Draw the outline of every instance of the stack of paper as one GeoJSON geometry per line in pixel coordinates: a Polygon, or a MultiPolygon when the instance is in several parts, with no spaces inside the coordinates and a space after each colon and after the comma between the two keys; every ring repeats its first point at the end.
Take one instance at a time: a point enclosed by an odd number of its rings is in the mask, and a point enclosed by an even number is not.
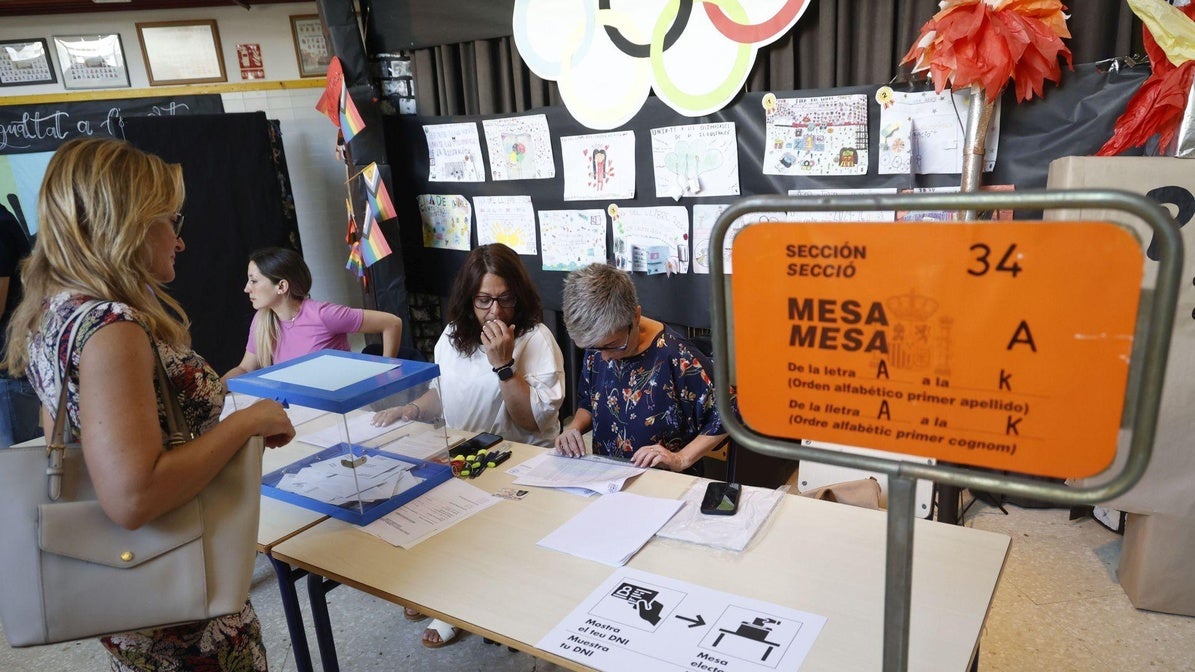
{"type": "Polygon", "coordinates": [[[501,501],[489,493],[460,479],[453,478],[361,529],[393,545],[408,549],[421,542],[484,509],[501,501]]]}
{"type": "Polygon", "coordinates": [[[622,566],[680,509],[682,502],[678,500],[648,497],[624,492],[617,492],[599,498],[571,519],[540,541],[537,545],[613,566],[622,566]]]}
{"type": "Polygon", "coordinates": [[[780,491],[750,486],[743,486],[737,513],[731,516],[701,514],[700,507],[709,480],[697,479],[682,498],[683,508],[657,533],[660,537],[676,539],[736,551],[743,551],[785,494],[780,491]]]}
{"type": "Polygon", "coordinates": [[[522,463],[514,481],[516,485],[573,489],[577,488],[602,494],[616,493],[621,490],[627,480],[644,472],[647,468],[635,467],[629,463],[593,456],[573,458],[544,453],[522,463]]]}
{"type": "Polygon", "coordinates": [[[423,481],[409,472],[414,464],[379,455],[372,455],[355,468],[343,465],[341,456],[311,464],[292,474],[286,474],[276,483],[276,488],[335,505],[388,499],[423,481]]]}

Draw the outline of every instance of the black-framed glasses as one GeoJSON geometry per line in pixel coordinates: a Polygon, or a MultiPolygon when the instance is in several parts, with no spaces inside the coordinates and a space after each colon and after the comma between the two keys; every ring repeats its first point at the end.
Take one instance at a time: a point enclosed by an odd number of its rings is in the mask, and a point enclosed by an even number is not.
{"type": "Polygon", "coordinates": [[[497,297],[485,294],[476,294],[473,299],[473,304],[477,309],[484,310],[488,310],[496,301],[501,308],[513,308],[517,303],[517,298],[512,294],[504,294],[497,297]]]}
{"type": "Polygon", "coordinates": [[[183,226],[185,217],[183,213],[177,211],[170,220],[173,232],[176,237],[181,237],[181,233],[183,226]]]}
{"type": "Polygon", "coordinates": [[[625,340],[621,346],[613,346],[609,345],[597,346],[592,347],[591,349],[599,351],[625,351],[629,346],[629,341],[631,333],[633,329],[633,323],[629,323],[627,327],[627,332],[625,340]]]}

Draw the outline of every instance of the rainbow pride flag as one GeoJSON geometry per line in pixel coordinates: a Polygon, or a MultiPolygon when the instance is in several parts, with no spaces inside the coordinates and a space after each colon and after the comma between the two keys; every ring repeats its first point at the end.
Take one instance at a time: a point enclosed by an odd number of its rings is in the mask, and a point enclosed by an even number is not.
{"type": "Polygon", "coordinates": [[[363,236],[360,245],[360,249],[362,257],[366,266],[371,266],[381,259],[391,254],[392,251],[381,231],[380,226],[374,225],[368,236],[363,236]]]}
{"type": "Polygon", "coordinates": [[[379,222],[397,217],[397,212],[375,161],[365,167],[362,172],[365,179],[367,197],[378,217],[379,222]]]}
{"type": "Polygon", "coordinates": [[[353,273],[359,278],[363,278],[365,274],[365,268],[362,257],[362,248],[360,242],[354,242],[351,247],[349,257],[346,265],[346,269],[353,273]]]}
{"type": "Polygon", "coordinates": [[[346,144],[361,131],[365,128],[365,123],[358,110],[350,94],[346,85],[342,84],[340,99],[340,128],[346,144]]]}
{"type": "Polygon", "coordinates": [[[332,57],[327,72],[325,89],[316,104],[315,109],[325,115],[336,127],[340,128],[340,95],[344,88],[343,79],[343,72],[341,64],[337,57],[332,57]]]}

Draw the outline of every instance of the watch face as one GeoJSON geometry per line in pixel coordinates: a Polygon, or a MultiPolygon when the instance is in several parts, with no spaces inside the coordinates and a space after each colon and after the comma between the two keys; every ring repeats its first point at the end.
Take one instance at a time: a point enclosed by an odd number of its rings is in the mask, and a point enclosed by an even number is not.
{"type": "Polygon", "coordinates": [[[504,381],[508,380],[514,376],[514,372],[513,367],[507,367],[509,368],[504,368],[498,371],[497,374],[500,381],[504,381]]]}

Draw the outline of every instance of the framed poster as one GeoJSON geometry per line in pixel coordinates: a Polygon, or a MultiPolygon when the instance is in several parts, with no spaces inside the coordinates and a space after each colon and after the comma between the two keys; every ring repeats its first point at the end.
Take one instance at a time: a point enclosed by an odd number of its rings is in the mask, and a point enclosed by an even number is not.
{"type": "Polygon", "coordinates": [[[57,36],[53,37],[64,87],[68,89],[80,89],[129,87],[130,83],[120,34],[57,36]]]}
{"type": "Polygon", "coordinates": [[[56,75],[50,59],[46,40],[41,38],[20,40],[0,40],[0,86],[21,86],[57,82],[56,75]]]}
{"type": "Polygon", "coordinates": [[[292,15],[290,18],[300,77],[325,77],[330,58],[322,22],[317,14],[309,15],[292,15]]]}
{"type": "Polygon", "coordinates": [[[149,82],[152,86],[217,82],[227,82],[220,38],[215,20],[179,20],[181,21],[137,22],[136,26],[140,40],[149,82]]]}

